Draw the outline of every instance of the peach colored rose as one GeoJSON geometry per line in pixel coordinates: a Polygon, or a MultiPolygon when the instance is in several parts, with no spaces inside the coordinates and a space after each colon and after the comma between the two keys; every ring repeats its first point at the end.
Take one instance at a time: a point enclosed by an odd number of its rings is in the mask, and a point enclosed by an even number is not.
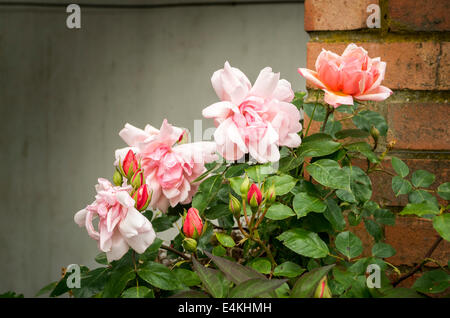
{"type": "Polygon", "coordinates": [[[382,101],[388,98],[393,92],[388,88],[380,85],[383,80],[385,75],[386,63],[381,61],[380,58],[370,58],[366,50],[354,44],[349,44],[341,56],[330,51],[324,50],[318,55],[315,65],[316,71],[311,70],[304,68],[299,68],[298,72],[308,80],[313,85],[321,89],[325,92],[324,98],[325,102],[337,108],[340,104],[353,105],[353,99],[364,101],[382,101]]]}
{"type": "Polygon", "coordinates": [[[267,67],[263,69],[252,87],[247,77],[238,69],[226,62],[223,69],[216,71],[211,79],[214,90],[221,101],[205,108],[202,113],[205,118],[213,118],[217,128],[214,134],[219,153],[227,160],[238,160],[248,153],[260,163],[279,161],[280,156],[278,146],[299,147],[301,140],[298,134],[302,127],[299,121],[303,117],[300,112],[291,102],[294,96],[290,83],[280,77],[279,73],[273,73],[271,68],[267,67]]]}
{"type": "Polygon", "coordinates": [[[79,226],[84,226],[90,237],[98,241],[98,245],[100,250],[106,253],[108,261],[118,260],[128,251],[129,247],[133,248],[136,252],[142,254],[154,241],[156,235],[149,220],[134,208],[135,202],[130,195],[132,188],[131,186],[113,186],[107,179],[99,178],[96,187],[97,194],[94,202],[75,214],[74,219],[79,226]],[[94,218],[98,218],[98,230],[95,229],[92,222],[94,218]]]}

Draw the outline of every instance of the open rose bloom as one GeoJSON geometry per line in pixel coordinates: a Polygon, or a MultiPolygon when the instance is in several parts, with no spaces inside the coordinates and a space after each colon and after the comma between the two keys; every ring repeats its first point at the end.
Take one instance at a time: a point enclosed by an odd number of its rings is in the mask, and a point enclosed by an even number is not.
{"type": "Polygon", "coordinates": [[[215,141],[219,152],[226,160],[238,160],[248,153],[260,163],[279,161],[280,155],[278,146],[299,147],[301,140],[298,133],[302,128],[300,121],[302,115],[296,107],[290,103],[293,99],[294,95],[289,82],[280,78],[279,73],[273,73],[271,68],[267,67],[262,70],[253,86],[248,79],[239,69],[232,67],[226,62],[224,68],[215,72],[211,79],[214,90],[221,101],[206,107],[202,112],[204,117],[213,118],[217,128],[214,134],[215,141]]]}
{"type": "Polygon", "coordinates": [[[147,248],[152,244],[156,236],[150,221],[138,211],[134,207],[136,202],[130,197],[131,186],[113,186],[107,179],[99,178],[96,187],[97,194],[93,203],[76,213],[74,219],[77,224],[85,227],[90,237],[98,241],[99,249],[106,253],[108,261],[118,260],[127,252],[130,247],[138,253],[144,253],[147,248]],[[98,230],[96,230],[93,224],[94,218],[98,218],[98,230]]]}
{"type": "Polygon", "coordinates": [[[127,123],[119,134],[130,147],[116,150],[116,166],[122,157],[131,149],[136,153],[137,158],[141,163],[141,167],[144,173],[144,178],[152,195],[149,207],[166,212],[169,206],[173,207],[180,203],[185,204],[190,203],[193,195],[197,192],[198,184],[192,182],[206,170],[204,164],[216,160],[216,145],[212,142],[178,143],[184,139],[185,131],[169,124],[165,119],[159,131],[148,124],[143,131],[127,123]]]}
{"type": "Polygon", "coordinates": [[[349,44],[341,56],[330,51],[324,50],[318,55],[315,65],[316,71],[311,70],[304,68],[299,68],[298,72],[308,80],[314,86],[321,89],[325,92],[324,101],[330,105],[337,107],[342,104],[347,105],[353,105],[353,99],[364,101],[382,101],[388,98],[392,93],[390,89],[381,85],[385,75],[386,63],[381,61],[380,58],[370,58],[366,50],[354,44],[349,44]]]}

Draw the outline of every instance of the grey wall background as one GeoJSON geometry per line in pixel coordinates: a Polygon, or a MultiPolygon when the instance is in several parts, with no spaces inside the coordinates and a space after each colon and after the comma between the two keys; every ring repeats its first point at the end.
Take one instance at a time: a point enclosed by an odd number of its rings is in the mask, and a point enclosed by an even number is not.
{"type": "MultiPolygon", "coordinates": [[[[305,90],[304,81],[296,72],[297,67],[305,65],[307,35],[303,28],[303,3],[281,4],[264,4],[180,6],[140,9],[100,8],[82,8],[82,29],[67,30],[65,7],[0,6],[0,100],[2,121],[0,139],[1,184],[0,193],[0,293],[11,289],[31,297],[44,285],[59,278],[61,267],[73,263],[93,265],[93,259],[98,252],[95,242],[72,221],[74,213],[93,201],[95,184],[99,176],[112,178],[114,149],[125,146],[117,134],[127,121],[142,128],[147,122],[159,128],[164,117],[175,125],[193,129],[194,119],[201,119],[201,109],[218,100],[210,84],[211,73],[223,66],[225,60],[244,71],[253,83],[262,67],[270,66],[291,82],[295,90],[305,90]]],[[[204,120],[202,128],[213,127],[212,122],[204,120]]]]}

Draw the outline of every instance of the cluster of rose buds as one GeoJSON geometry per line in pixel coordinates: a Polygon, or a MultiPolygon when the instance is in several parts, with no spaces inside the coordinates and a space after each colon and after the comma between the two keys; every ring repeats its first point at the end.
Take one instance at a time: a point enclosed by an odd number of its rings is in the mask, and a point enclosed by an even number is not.
{"type": "Polygon", "coordinates": [[[142,170],[134,152],[130,149],[121,163],[119,160],[119,165],[113,176],[113,183],[120,187],[123,183],[124,178],[127,179],[127,183],[133,187],[133,191],[131,195],[136,203],[135,208],[140,211],[144,211],[148,206],[151,200],[151,195],[149,192],[147,184],[145,183],[143,170],[142,170]]]}
{"type": "Polygon", "coordinates": [[[185,250],[191,252],[195,252],[197,248],[197,240],[203,233],[205,229],[203,222],[199,214],[199,211],[195,208],[191,207],[187,212],[183,218],[183,228],[182,230],[185,237],[182,243],[185,250]]]}
{"type": "MultiPolygon", "coordinates": [[[[247,202],[251,207],[256,208],[260,206],[264,202],[267,204],[271,204],[275,202],[276,196],[275,187],[273,183],[264,194],[264,196],[258,185],[254,183],[250,184],[251,183],[247,175],[243,181],[241,185],[240,190],[242,198],[245,198],[247,202]]],[[[232,213],[236,216],[240,215],[241,206],[237,198],[230,194],[229,209],[232,213]]]]}

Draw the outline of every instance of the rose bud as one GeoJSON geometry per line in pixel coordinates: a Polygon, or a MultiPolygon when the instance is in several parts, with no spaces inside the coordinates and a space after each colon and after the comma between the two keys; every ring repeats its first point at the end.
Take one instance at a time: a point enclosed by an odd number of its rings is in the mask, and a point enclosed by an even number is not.
{"type": "Polygon", "coordinates": [[[113,183],[117,186],[121,186],[123,182],[123,178],[121,173],[117,170],[115,170],[115,172],[113,176],[113,183]]]}
{"type": "Polygon", "coordinates": [[[123,175],[127,177],[128,179],[132,177],[136,171],[136,170],[140,169],[136,158],[135,155],[131,149],[130,149],[125,157],[121,166],[123,175]]]}
{"type": "Polygon", "coordinates": [[[188,139],[189,135],[187,130],[183,130],[183,131],[178,140],[178,144],[184,144],[188,142],[188,139]]]}
{"type": "Polygon", "coordinates": [[[327,284],[327,277],[325,276],[319,283],[316,289],[314,296],[314,298],[332,298],[332,295],[330,290],[327,284]]]}
{"type": "Polygon", "coordinates": [[[248,176],[246,175],[243,182],[242,183],[240,188],[241,194],[242,198],[243,197],[247,196],[247,194],[249,190],[250,186],[250,182],[248,176]]]}
{"type": "Polygon", "coordinates": [[[194,208],[190,208],[188,211],[186,216],[184,220],[183,228],[183,232],[186,237],[196,239],[202,234],[203,227],[203,223],[199,215],[199,211],[198,210],[194,208]]]}
{"type": "Polygon", "coordinates": [[[143,184],[138,190],[136,190],[132,197],[136,201],[135,208],[140,211],[141,211],[145,210],[148,206],[151,200],[151,195],[149,195],[147,184],[143,184]]]}
{"type": "Polygon", "coordinates": [[[266,193],[266,199],[268,203],[274,203],[276,198],[276,195],[275,186],[273,183],[269,188],[267,192],[266,193]]]}
{"type": "Polygon", "coordinates": [[[131,185],[136,189],[140,188],[144,183],[144,177],[142,169],[138,169],[134,174],[131,180],[131,185]]]}
{"type": "Polygon", "coordinates": [[[197,248],[197,242],[195,239],[191,238],[185,238],[182,242],[182,244],[184,248],[187,252],[192,252],[192,253],[196,252],[197,248]]]}
{"type": "Polygon", "coordinates": [[[260,190],[256,184],[252,184],[250,187],[250,188],[247,195],[247,200],[251,207],[257,207],[261,204],[262,200],[262,195],[260,190]]]}
{"type": "Polygon", "coordinates": [[[230,194],[229,207],[230,212],[236,217],[239,218],[241,214],[241,206],[239,201],[237,198],[230,194]]]}
{"type": "Polygon", "coordinates": [[[371,136],[372,136],[375,141],[378,141],[380,134],[379,130],[376,127],[372,125],[370,131],[371,136]]]}

